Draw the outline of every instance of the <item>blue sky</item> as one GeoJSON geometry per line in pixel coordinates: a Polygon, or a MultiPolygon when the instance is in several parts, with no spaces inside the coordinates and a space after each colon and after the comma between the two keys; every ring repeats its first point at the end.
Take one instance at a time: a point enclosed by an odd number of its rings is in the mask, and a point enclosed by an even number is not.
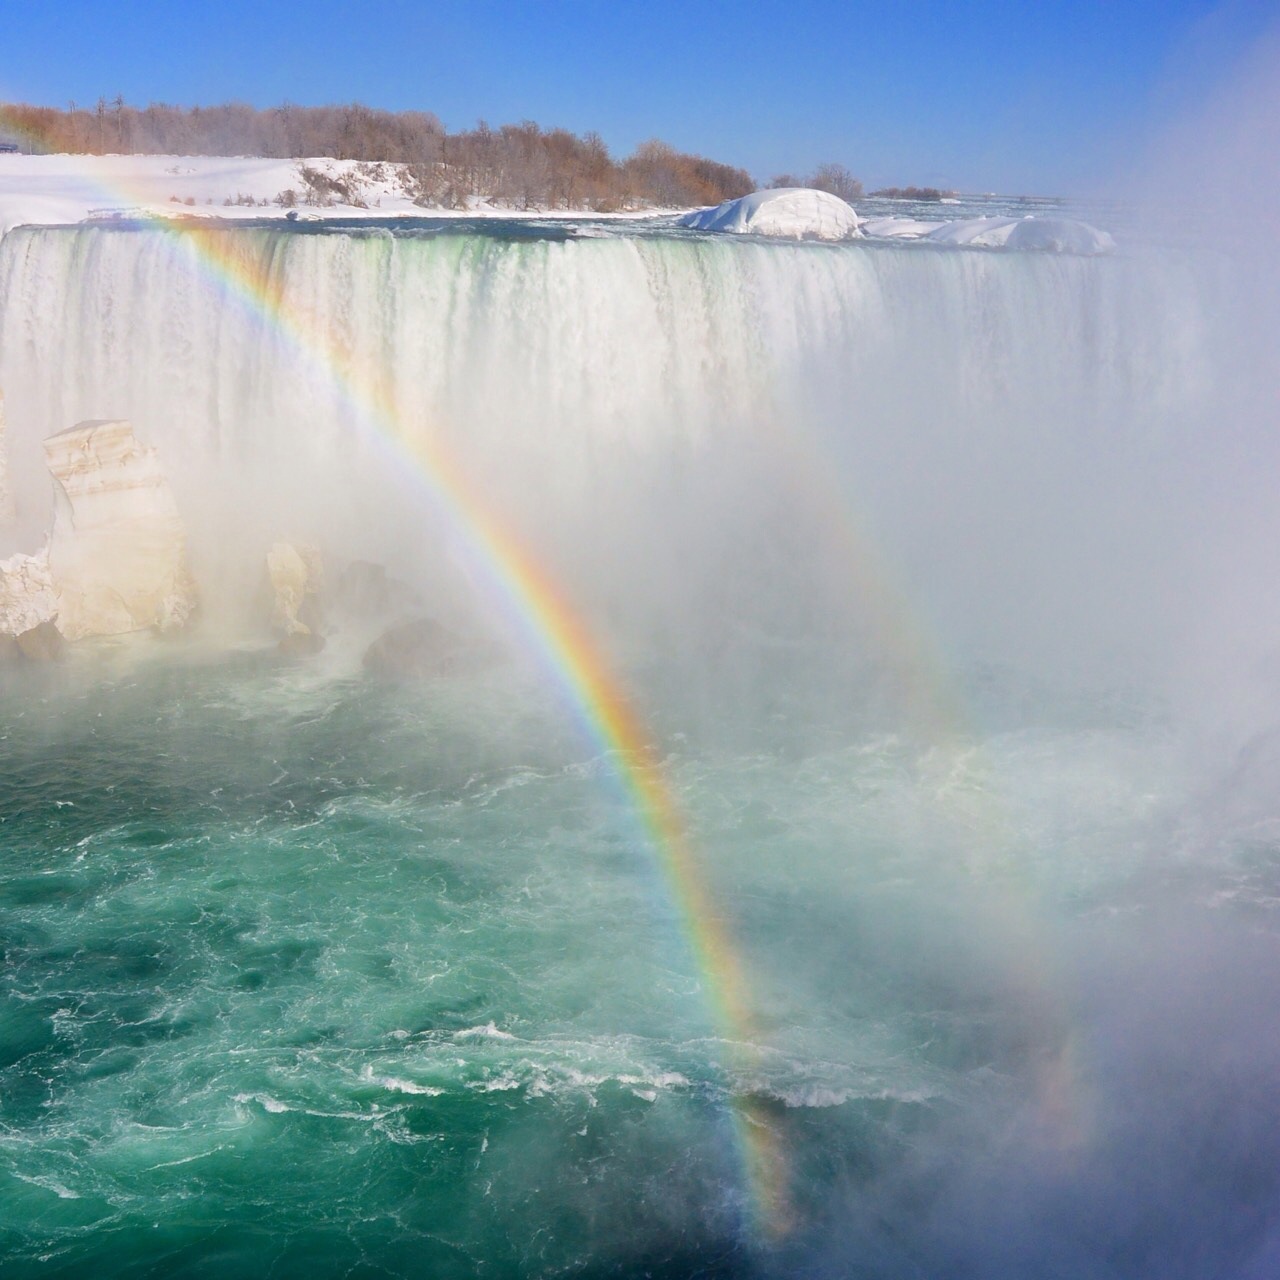
{"type": "Polygon", "coordinates": [[[1087,193],[1108,187],[1158,134],[1161,120],[1195,108],[1278,13],[1277,0],[1121,0],[1086,3],[858,3],[691,0],[566,0],[538,5],[505,2],[294,0],[49,0],[0,6],[0,99],[62,105],[121,94],[137,106],[156,100],[190,105],[239,100],[259,105],[361,101],[384,108],[433,110],[451,128],[524,119],[602,134],[616,154],[651,136],[743,167],[762,180],[782,171],[803,173],[825,159],[843,162],[870,185],[928,183],[1002,192],[1087,193]]]}

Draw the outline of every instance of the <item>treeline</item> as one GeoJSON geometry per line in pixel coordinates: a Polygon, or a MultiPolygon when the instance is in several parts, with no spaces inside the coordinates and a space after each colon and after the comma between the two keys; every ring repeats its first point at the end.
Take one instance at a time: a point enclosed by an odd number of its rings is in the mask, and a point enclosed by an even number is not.
{"type": "Polygon", "coordinates": [[[876,190],[870,193],[872,197],[878,197],[929,202],[937,202],[947,198],[953,198],[958,194],[954,191],[946,191],[931,187],[922,187],[908,186],[906,187],[887,187],[876,190]]]}
{"type": "Polygon", "coordinates": [[[424,206],[465,207],[477,197],[521,208],[589,208],[601,210],[649,205],[680,207],[715,203],[748,193],[755,185],[745,170],[677,150],[657,140],[642,143],[630,157],[615,160],[598,134],[579,135],[526,122],[491,128],[482,121],[474,129],[450,133],[431,112],[386,112],[361,105],[302,107],[288,104],[262,110],[243,104],[185,108],[158,103],[137,109],[119,97],[85,108],[71,102],[66,110],[17,104],[0,106],[0,133],[11,132],[30,149],[78,154],[238,155],[283,158],[326,156],[349,160],[406,164],[410,195],[424,206]]]}
{"type": "Polygon", "coordinates": [[[845,166],[834,163],[821,164],[809,177],[799,178],[790,174],[777,175],[768,183],[771,188],[805,187],[825,191],[849,202],[863,196],[863,184],[845,166]]]}

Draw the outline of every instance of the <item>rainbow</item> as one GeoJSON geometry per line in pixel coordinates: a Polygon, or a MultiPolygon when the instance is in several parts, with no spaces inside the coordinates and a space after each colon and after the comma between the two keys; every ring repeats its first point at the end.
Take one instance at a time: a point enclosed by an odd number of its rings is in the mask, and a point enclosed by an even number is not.
{"type": "MultiPolygon", "coordinates": [[[[332,391],[366,436],[413,476],[493,591],[514,629],[563,697],[586,741],[606,761],[661,874],[701,980],[709,1012],[735,1066],[748,1072],[758,1061],[760,1038],[754,1025],[748,978],[730,929],[701,870],[697,851],[652,734],[580,613],[435,436],[410,429],[384,377],[360,366],[330,335],[324,314],[311,314],[284,297],[283,280],[255,253],[243,251],[244,238],[184,218],[180,241],[193,247],[194,265],[224,300],[286,343],[307,373],[332,391]]],[[[1009,818],[976,748],[972,722],[937,643],[895,586],[874,538],[856,519],[857,502],[841,488],[837,470],[790,434],[793,483],[803,486],[807,504],[821,517],[855,601],[900,689],[904,709],[918,734],[979,783],[974,820],[983,830],[983,855],[996,873],[995,914],[1010,929],[1020,960],[1019,985],[1030,1005],[1051,1005],[1049,1019],[1065,1029],[1070,1019],[1058,1003],[1053,965],[1038,934],[1032,890],[1007,874],[1006,856],[1017,843],[1009,818]]],[[[791,1226],[788,1161],[770,1119],[750,1097],[738,1096],[728,1108],[743,1173],[748,1227],[764,1239],[778,1238],[791,1226]]],[[[1047,1122],[1060,1146],[1072,1149],[1085,1140],[1080,1083],[1069,1040],[1062,1052],[1045,1060],[1035,1084],[1047,1122]]],[[[131,202],[126,188],[101,186],[105,200],[131,202]]]]}
{"type": "MultiPolygon", "coordinates": [[[[197,228],[187,233],[202,264],[225,290],[291,342],[296,354],[329,380],[351,411],[413,466],[433,502],[496,590],[534,655],[564,693],[590,743],[611,762],[625,796],[655,854],[704,985],[718,1031],[747,1059],[758,1041],[742,961],[702,875],[686,821],[666,779],[661,755],[627,691],[607,664],[586,623],[520,539],[514,536],[437,441],[419,435],[410,443],[389,390],[366,377],[325,336],[321,319],[286,305],[279,284],[256,262],[235,254],[226,231],[197,228]]],[[[788,1222],[785,1164],[770,1127],[750,1100],[739,1098],[731,1110],[748,1180],[753,1222],[767,1237],[781,1234],[788,1222]]]]}
{"type": "MultiPolygon", "coordinates": [[[[424,492],[482,572],[541,666],[564,696],[587,740],[611,765],[619,785],[658,864],[701,979],[705,998],[718,1031],[741,1066],[750,1066],[759,1050],[745,971],[729,929],[702,874],[688,825],[667,779],[660,752],[627,691],[611,669],[587,625],[561,589],[481,495],[438,440],[409,432],[385,381],[365,375],[328,335],[323,318],[288,304],[281,285],[257,256],[235,253],[232,234],[194,224],[183,224],[182,240],[194,246],[197,265],[222,296],[289,344],[294,354],[316,378],[325,381],[363,429],[413,469],[424,492]]],[[[784,1234],[790,1225],[787,1163],[772,1126],[750,1097],[732,1099],[729,1112],[745,1180],[748,1230],[768,1240],[784,1234]]],[[[127,190],[101,187],[107,199],[129,198],[127,190]]]]}

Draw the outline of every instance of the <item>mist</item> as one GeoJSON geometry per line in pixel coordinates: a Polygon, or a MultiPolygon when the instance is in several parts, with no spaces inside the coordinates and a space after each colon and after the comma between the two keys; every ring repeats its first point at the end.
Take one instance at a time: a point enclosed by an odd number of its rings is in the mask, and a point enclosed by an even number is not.
{"type": "Polygon", "coordinates": [[[124,416],[158,453],[187,526],[202,615],[188,640],[85,649],[62,668],[5,675],[5,765],[13,785],[8,989],[18,1050],[0,1065],[19,1102],[13,1248],[83,1262],[118,1238],[159,1266],[154,1220],[184,1259],[220,1258],[229,1222],[409,1274],[424,1267],[628,1275],[1264,1276],[1280,1249],[1276,883],[1280,784],[1277,271],[1274,225],[1277,43],[1269,38],[1145,169],[1108,257],[925,246],[756,243],[651,229],[20,227],[0,240],[0,367],[15,518],[0,555],[39,547],[53,506],[40,442],[79,419],[124,416]],[[606,751],[584,735],[477,525],[490,517],[546,573],[636,708],[744,971],[755,1023],[748,1055],[708,1012],[714,991],[606,751]],[[409,605],[496,656],[489,664],[402,682],[373,679],[362,660],[389,616],[334,596],[320,653],[298,662],[278,653],[261,601],[266,551],[280,540],[316,547],[335,583],[355,561],[382,565],[409,605]],[[791,1214],[783,1230],[759,1232],[725,1118],[746,1113],[784,1152],[791,1214]],[[256,307],[209,270],[208,238],[281,307],[256,307]],[[56,1197],[38,1216],[19,1197],[56,1197]]]}

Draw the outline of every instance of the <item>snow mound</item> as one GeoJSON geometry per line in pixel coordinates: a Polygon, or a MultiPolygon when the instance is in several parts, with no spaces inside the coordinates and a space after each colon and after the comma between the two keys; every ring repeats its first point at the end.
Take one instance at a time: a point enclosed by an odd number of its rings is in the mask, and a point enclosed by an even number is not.
{"type": "Polygon", "coordinates": [[[943,221],[928,221],[898,216],[885,216],[862,221],[861,226],[864,235],[879,239],[919,239],[948,224],[943,221]]]}
{"type": "Polygon", "coordinates": [[[807,188],[780,188],[754,192],[741,198],[726,201],[717,206],[694,211],[679,218],[679,225],[705,231],[743,233],[799,239],[844,240],[861,235],[858,216],[847,202],[829,193],[807,188]]]}
{"type": "Polygon", "coordinates": [[[1054,217],[1042,218],[1029,215],[1021,218],[993,216],[937,222],[890,216],[861,222],[861,231],[870,238],[884,240],[924,240],[932,243],[985,248],[1062,253],[1091,256],[1110,252],[1116,247],[1113,238],[1106,232],[1078,220],[1054,217]]]}
{"type": "Polygon", "coordinates": [[[1111,235],[1082,221],[1060,218],[1029,218],[1018,223],[1010,232],[1005,241],[1005,248],[1088,255],[1108,253],[1116,247],[1111,235]]]}
{"type": "Polygon", "coordinates": [[[931,242],[978,247],[996,248],[1005,246],[1012,232],[1021,220],[1013,217],[982,217],[974,219],[969,219],[947,222],[923,237],[931,242]]]}

